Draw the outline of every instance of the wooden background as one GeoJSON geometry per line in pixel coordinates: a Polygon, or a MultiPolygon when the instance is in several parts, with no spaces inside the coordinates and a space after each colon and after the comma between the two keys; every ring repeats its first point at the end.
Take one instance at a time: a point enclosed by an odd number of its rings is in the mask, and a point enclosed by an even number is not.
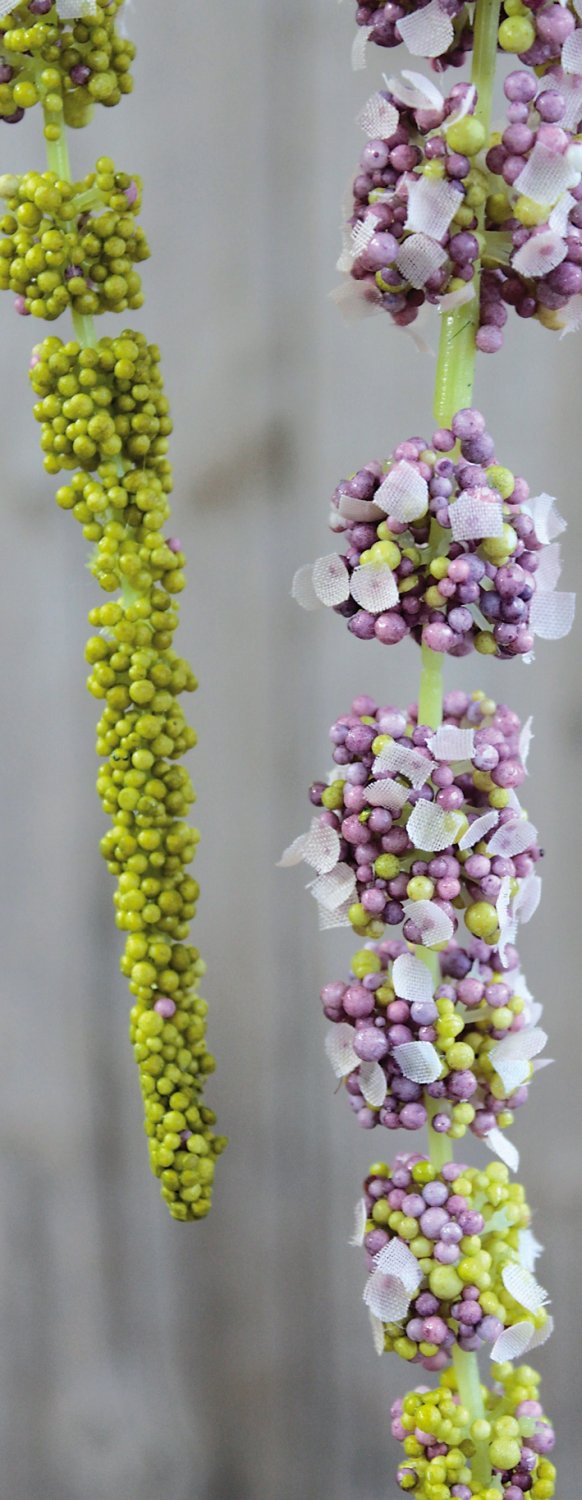
{"type": "MultiPolygon", "coordinates": [[[[162,345],[175,419],[176,523],[191,560],[180,642],[202,679],[194,710],[201,739],[194,763],[203,840],[197,871],[204,885],[195,937],[209,960],[210,1035],[220,1063],[209,1093],[233,1142],[220,1170],[212,1219],[190,1229],[169,1222],[147,1168],[137,1080],[126,1038],[128,998],[120,976],[109,879],[96,849],[103,825],[94,790],[94,705],[84,691],[83,645],[93,592],[77,528],[53,505],[51,485],[41,474],[25,368],[37,328],[2,306],[2,747],[0,1373],[1,1495],[20,1500],[158,1500],[352,1500],[379,1500],[396,1492],[387,1405],[408,1382],[406,1366],[374,1356],[361,1297],[364,1268],[347,1243],[359,1181],[380,1143],[356,1129],[324,1061],[318,990],[325,978],[340,977],[352,946],[346,934],[319,935],[300,875],[273,869],[283,845],[307,824],[306,786],[327,762],[327,726],[359,690],[396,703],[416,696],[417,648],[364,649],[331,619],[299,613],[288,596],[294,567],[325,550],[327,499],[338,478],[412,432],[429,431],[433,363],[381,318],[347,329],[326,296],[336,279],[340,201],[361,142],[353,116],[380,79],[377,58],[364,76],[349,73],[353,7],[328,0],[138,0],[129,18],[140,49],[136,95],[72,142],[79,173],[106,150],[147,179],[144,220],[155,258],[144,269],[148,305],[138,323],[162,345]]],[[[580,1307],[577,1234],[582,1232],[579,1079],[580,625],[566,644],[540,647],[533,667],[470,660],[450,667],[447,681],[485,687],[536,718],[528,805],[547,843],[545,904],[522,942],[527,973],[545,1008],[556,1066],[541,1076],[515,1134],[546,1255],[540,1277],[553,1293],[559,1334],[542,1354],[547,1407],[559,1420],[560,1497],[575,1496],[580,1307]]],[[[567,517],[565,587],[575,587],[582,552],[580,336],[561,342],[536,327],[513,324],[503,354],[480,362],[478,392],[504,461],[558,497],[567,517]]],[[[32,116],[17,131],[2,131],[2,170],[42,164],[39,120],[32,116]]]]}

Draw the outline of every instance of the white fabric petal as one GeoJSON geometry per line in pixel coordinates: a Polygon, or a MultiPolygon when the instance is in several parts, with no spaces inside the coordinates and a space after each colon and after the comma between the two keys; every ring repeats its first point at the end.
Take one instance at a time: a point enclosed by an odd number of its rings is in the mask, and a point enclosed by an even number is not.
{"type": "Polygon", "coordinates": [[[520,886],[514,904],[514,913],[524,925],[528,923],[537,910],[541,899],[542,884],[541,877],[533,873],[520,882],[520,886]]]}
{"type": "Polygon", "coordinates": [[[481,487],[471,492],[467,491],[461,493],[456,502],[450,505],[449,513],[453,538],[457,540],[497,537],[502,534],[503,526],[502,503],[493,497],[493,492],[481,487]]]}
{"type": "Polygon", "coordinates": [[[416,1291],[423,1279],[423,1274],[419,1266],[418,1261],[407,1245],[397,1238],[393,1238],[375,1257],[375,1267],[385,1275],[397,1276],[411,1296],[416,1291]]]}
{"type": "Polygon", "coordinates": [[[359,27],[354,38],[351,53],[351,60],[353,71],[361,71],[366,67],[367,61],[367,49],[373,29],[373,27],[367,26],[365,27],[359,27]]]}
{"type": "Polygon", "coordinates": [[[545,640],[559,640],[565,637],[571,630],[575,615],[576,594],[568,592],[536,593],[531,601],[529,625],[534,634],[545,640]]]}
{"type": "Polygon", "coordinates": [[[552,151],[542,143],[536,142],[525,166],[515,180],[514,187],[519,194],[529,197],[539,204],[553,206],[565,191],[576,184],[580,176],[579,172],[567,158],[552,151]]]}
{"type": "Polygon", "coordinates": [[[442,760],[456,762],[472,760],[475,752],[475,730],[468,728],[459,728],[453,725],[443,724],[428,741],[428,747],[437,761],[442,760]]]}
{"type": "Polygon", "coordinates": [[[382,1321],[368,1308],[375,1352],[380,1356],[384,1353],[384,1327],[382,1321]]]}
{"type": "Polygon", "coordinates": [[[582,326],[582,295],[578,294],[571,298],[565,309],[561,310],[560,315],[562,330],[560,334],[560,340],[568,334],[578,332],[582,326]]]}
{"type": "Polygon", "coordinates": [[[349,1241],[350,1246],[361,1247],[364,1242],[367,1219],[367,1212],[365,1198],[360,1198],[355,1206],[354,1217],[354,1229],[349,1241]]]}
{"type": "Polygon", "coordinates": [[[538,566],[535,576],[536,592],[541,593],[550,592],[554,590],[561,574],[562,563],[559,543],[551,543],[543,548],[539,555],[538,566]]]}
{"type": "Polygon", "coordinates": [[[477,89],[475,85],[470,85],[466,90],[460,104],[447,117],[444,123],[444,129],[447,131],[460,120],[473,111],[477,100],[477,89]]]}
{"type": "Polygon", "coordinates": [[[413,11],[398,21],[396,28],[411,55],[430,58],[437,57],[446,52],[454,41],[454,28],[448,15],[442,10],[439,0],[430,0],[429,4],[421,10],[413,11]]]}
{"type": "Polygon", "coordinates": [[[301,607],[307,610],[313,610],[320,607],[320,601],[313,588],[313,564],[305,564],[297,570],[293,578],[291,592],[292,596],[301,607]]]}
{"type": "Polygon", "coordinates": [[[443,239],[454,216],[463,200],[457,189],[445,179],[434,179],[421,174],[410,181],[408,188],[408,209],[405,229],[421,232],[438,241],[443,239]]]}
{"type": "Polygon", "coordinates": [[[387,1091],[387,1082],[385,1073],[377,1061],[362,1062],[359,1071],[358,1080],[361,1092],[367,1103],[371,1108],[380,1109],[386,1099],[387,1091]]]}
{"type": "Polygon", "coordinates": [[[513,1142],[507,1139],[498,1127],[494,1127],[484,1138],[484,1144],[512,1171],[517,1171],[519,1164],[519,1153],[513,1142]]]}
{"type": "Polygon", "coordinates": [[[532,1335],[535,1331],[531,1322],[520,1322],[504,1330],[498,1337],[491,1350],[490,1357],[493,1362],[498,1363],[520,1359],[532,1346],[532,1335]]]}
{"type": "Polygon", "coordinates": [[[552,212],[549,218],[548,223],[550,230],[557,232],[560,236],[565,237],[568,231],[569,223],[569,215],[576,202],[575,198],[568,192],[564,192],[559,199],[552,212]]]}
{"type": "Polygon", "coordinates": [[[439,298],[439,306],[442,311],[448,312],[453,310],[472,301],[475,296],[475,286],[472,281],[466,282],[461,286],[445,294],[439,298]]]}
{"type": "Polygon", "coordinates": [[[396,996],[407,1000],[411,1003],[432,1001],[434,993],[434,981],[429,968],[423,961],[412,954],[402,954],[397,957],[392,966],[392,981],[396,996]]]}
{"type": "Polygon", "coordinates": [[[414,807],[407,824],[407,831],[416,848],[432,852],[443,850],[455,842],[456,836],[465,821],[463,815],[457,812],[446,812],[435,803],[419,800],[414,807]]]}
{"type": "Polygon", "coordinates": [[[501,824],[488,842],[488,855],[510,858],[524,852],[537,843],[538,835],[534,825],[523,819],[511,819],[501,824]]]}
{"type": "Polygon", "coordinates": [[[534,737],[532,727],[533,721],[533,717],[530,715],[520,731],[518,751],[520,759],[525,770],[527,766],[531,744],[534,737]]]}
{"type": "Polygon", "coordinates": [[[385,81],[390,94],[411,109],[432,110],[442,111],[444,107],[444,99],[441,92],[433,81],[412,70],[403,70],[399,76],[387,79],[385,75],[385,81]]]}
{"type": "Polygon", "coordinates": [[[340,863],[335,866],[332,872],[318,876],[316,880],[310,883],[308,887],[317,901],[328,911],[334,911],[350,897],[355,888],[356,882],[354,871],[346,864],[340,863]]]}
{"type": "Polygon", "coordinates": [[[429,496],[427,482],[409,462],[403,460],[394,464],[375,495],[375,505],[380,507],[383,512],[400,522],[407,523],[425,516],[429,507],[429,496]]]}
{"type": "Polygon", "coordinates": [[[411,747],[392,741],[384,747],[374,761],[373,766],[374,773],[386,772],[404,775],[417,791],[422,787],[435,768],[435,763],[411,747]]]}
{"type": "Polygon", "coordinates": [[[355,1028],[348,1023],[341,1023],[330,1028],[326,1035],[324,1043],[326,1053],[335,1075],[339,1079],[343,1079],[360,1066],[360,1060],[354,1049],[353,1041],[356,1034],[355,1028]]]}
{"type": "Polygon", "coordinates": [[[393,1055],[405,1078],[420,1084],[426,1084],[434,1082],[439,1078],[442,1070],[442,1061],[432,1043],[420,1041],[411,1041],[399,1045],[394,1048],[393,1055]]]}
{"type": "Polygon", "coordinates": [[[548,1301],[548,1294],[526,1267],[517,1262],[511,1262],[503,1267],[501,1274],[504,1287],[516,1301],[528,1311],[537,1314],[548,1301]]]}
{"type": "Polygon", "coordinates": [[[422,233],[412,233],[401,243],[396,259],[396,264],[402,276],[416,289],[423,288],[426,282],[447,260],[447,253],[437,241],[422,233]]]}
{"type": "Polygon", "coordinates": [[[451,940],[454,930],[453,923],[446,913],[435,903],[429,900],[422,900],[418,901],[408,900],[403,905],[405,917],[414,922],[421,935],[423,946],[432,947],[451,940]]]}
{"type": "Polygon", "coordinates": [[[79,18],[88,15],[95,15],[97,9],[96,4],[96,0],[56,0],[56,7],[58,15],[62,20],[79,18]]]}
{"type": "Polygon", "coordinates": [[[356,281],[350,278],[342,283],[339,287],[333,289],[329,295],[331,300],[338,306],[346,322],[353,323],[369,316],[375,315],[382,305],[382,296],[376,285],[370,282],[356,281]]]}
{"type": "Polygon", "coordinates": [[[351,234],[351,257],[352,263],[360,257],[367,247],[377,230],[377,220],[373,214],[369,214],[364,219],[357,222],[353,228],[351,234]]]}
{"type": "Polygon", "coordinates": [[[489,831],[499,823],[499,813],[493,809],[483,814],[474,820],[459,841],[459,849],[464,850],[472,847],[478,842],[484,839],[489,831]]]}
{"type": "Polygon", "coordinates": [[[369,562],[356,567],[351,577],[350,590],[352,596],[360,606],[371,613],[379,613],[392,608],[398,603],[399,595],[398,587],[394,574],[385,562],[369,562]]]}
{"type": "Polygon", "coordinates": [[[305,847],[308,836],[307,834],[302,834],[295,839],[284,851],[280,859],[277,863],[277,866],[283,868],[289,868],[298,864],[303,860],[305,847]]]}
{"type": "Polygon", "coordinates": [[[384,516],[384,511],[378,507],[374,501],[367,501],[345,495],[342,495],[339,500],[338,511],[342,518],[351,521],[367,523],[371,523],[382,520],[384,516]]]}
{"type": "Polygon", "coordinates": [[[529,1062],[542,1051],[547,1041],[547,1035],[541,1028],[532,1027],[510,1034],[494,1045],[489,1055],[492,1064],[507,1090],[512,1092],[528,1079],[530,1071],[529,1062]]]}
{"type": "Polygon", "coordinates": [[[318,600],[326,606],[334,606],[346,601],[349,597],[350,587],[350,576],[344,560],[335,553],[321,557],[314,563],[312,572],[313,588],[318,600]]]}
{"type": "Polygon", "coordinates": [[[340,851],[340,836],[335,828],[321,822],[318,818],[313,818],[309,832],[305,837],[303,853],[303,859],[315,869],[318,874],[330,873],[338,863],[340,851]]]}
{"type": "Polygon", "coordinates": [[[366,800],[371,806],[380,807],[398,816],[409,797],[409,790],[390,778],[385,778],[372,783],[366,790],[366,800]]]}
{"type": "Polygon", "coordinates": [[[549,229],[537,235],[532,236],[513,254],[511,262],[514,270],[526,277],[535,277],[544,276],[558,266],[567,256],[567,248],[564,238],[556,231],[549,229]]]}
{"type": "Polygon", "coordinates": [[[565,72],[569,74],[582,75],[582,31],[577,27],[566,39],[563,44],[561,54],[561,64],[565,72]]]}
{"type": "Polygon", "coordinates": [[[371,97],[357,117],[357,122],[366,134],[372,139],[388,140],[395,132],[399,123],[399,113],[395,106],[383,97],[380,92],[376,92],[371,97]]]}
{"type": "Polygon", "coordinates": [[[524,503],[521,509],[532,518],[537,539],[544,545],[548,544],[566,529],[567,523],[557,510],[556,498],[544,492],[524,503]]]}
{"type": "Polygon", "coordinates": [[[321,903],[318,908],[319,930],[324,931],[346,927],[351,927],[350,919],[348,915],[351,903],[351,899],[348,899],[342,903],[333,911],[326,909],[321,903]]]}
{"type": "Polygon", "coordinates": [[[371,1275],[364,1291],[364,1300],[372,1312],[384,1323],[401,1323],[406,1317],[411,1300],[411,1296],[397,1276],[376,1270],[371,1275]]]}
{"type": "Polygon", "coordinates": [[[544,1248],[529,1228],[519,1231],[518,1240],[518,1251],[521,1264],[526,1267],[529,1271],[533,1272],[535,1268],[535,1263],[544,1248]]]}

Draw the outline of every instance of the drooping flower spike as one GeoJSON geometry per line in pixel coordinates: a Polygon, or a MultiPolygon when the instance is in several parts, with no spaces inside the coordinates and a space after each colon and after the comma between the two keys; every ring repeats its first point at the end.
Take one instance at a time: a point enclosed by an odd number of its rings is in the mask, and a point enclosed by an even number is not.
{"type": "Polygon", "coordinates": [[[523,756],[529,739],[516,714],[479,694],[456,693],[446,695],[444,725],[436,732],[418,723],[416,706],[405,711],[379,706],[367,696],[354,700],[351,711],[330,728],[334,766],[327,782],[315,782],[310,793],[313,806],[322,809],[309,830],[286,850],[280,863],[291,866],[303,860],[316,872],[309,884],[324,927],[350,926],[365,936],[381,936],[385,925],[402,926],[406,941],[431,948],[451,940],[462,917],[469,932],[499,951],[502,964],[508,968],[519,921],[528,921],[538,905],[541,883],[535,869],[541,855],[537,833],[520,806],[516,792],[527,776],[523,756]]]}
{"type": "Polygon", "coordinates": [[[536,636],[556,640],[569,632],[574,615],[575,595],[555,591],[561,568],[559,547],[554,540],[566,527],[551,496],[530,497],[527,482],[496,462],[494,443],[479,412],[469,409],[456,413],[449,428],[436,430],[429,444],[417,436],[399,444],[386,464],[371,462],[335,489],[329,521],[334,532],[345,535],[347,546],[343,555],[330,554],[298,570],[293,583],[293,595],[304,608],[332,607],[356,637],[392,646],[408,634],[437,652],[460,656],[474,650],[507,659],[520,655],[530,657],[536,636]]]}
{"type": "Polygon", "coordinates": [[[487,1345],[493,1363],[507,1362],[546,1342],[554,1328],[547,1307],[548,1297],[528,1266],[531,1258],[530,1213],[521,1184],[509,1182],[508,1168],[498,1161],[481,1170],[450,1162],[438,1172],[426,1157],[401,1153],[391,1166],[376,1163],[366,1180],[354,1238],[364,1244],[369,1274],[364,1291],[378,1353],[392,1350],[411,1363],[421,1364],[429,1371],[440,1371],[449,1364],[453,1345],[467,1354],[487,1345]]]}
{"type": "Polygon", "coordinates": [[[426,965],[402,942],[389,939],[368,945],[353,956],[349,981],[326,984],[320,993],[325,1015],[333,1024],[326,1037],[326,1050],[336,1077],[344,1081],[350,1104],[361,1127],[416,1130],[427,1124],[429,1107],[433,1108],[432,1129],[459,1140],[469,1128],[481,1139],[512,1124],[514,1111],[528,1101],[528,1086],[547,1039],[539,1024],[542,1007],[535,1004],[520,972],[495,971],[490,964],[469,958],[469,975],[457,980],[447,974],[447,959],[458,965],[458,948],[444,949],[438,954],[442,978],[437,984],[426,965]]]}

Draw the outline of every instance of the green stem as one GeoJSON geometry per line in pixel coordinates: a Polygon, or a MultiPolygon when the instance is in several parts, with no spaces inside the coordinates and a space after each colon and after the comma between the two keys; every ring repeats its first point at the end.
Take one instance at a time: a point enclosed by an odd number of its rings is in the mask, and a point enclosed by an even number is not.
{"type": "Polygon", "coordinates": [[[422,663],[418,713],[419,724],[428,726],[434,730],[438,729],[442,722],[443,694],[443,658],[442,653],[434,652],[430,647],[423,645],[421,649],[422,663]]]}
{"type": "MultiPolygon", "coordinates": [[[[476,1355],[464,1351],[454,1344],[452,1355],[461,1404],[466,1408],[470,1415],[470,1424],[486,1419],[485,1408],[480,1380],[478,1363],[476,1355]]],[[[475,1442],[475,1452],[471,1460],[472,1480],[481,1487],[487,1489],[491,1486],[492,1476],[487,1439],[475,1442]]]]}

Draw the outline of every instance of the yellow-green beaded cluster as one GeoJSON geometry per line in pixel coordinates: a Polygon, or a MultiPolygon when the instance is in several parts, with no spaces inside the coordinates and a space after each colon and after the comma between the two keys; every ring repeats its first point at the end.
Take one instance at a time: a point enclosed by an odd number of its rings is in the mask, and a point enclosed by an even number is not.
{"type": "Polygon", "coordinates": [[[68,308],[82,316],[138,309],[143,303],[141,280],[134,266],[148,258],[150,252],[145,234],[135,220],[141,206],[141,178],[118,172],[110,157],[99,158],[94,171],[75,184],[60,180],[54,172],[30,172],[20,177],[7,174],[0,178],[0,196],[8,206],[0,221],[0,290],[11,290],[22,300],[18,310],[49,321],[57,318],[68,308]]]}
{"type": "Polygon", "coordinates": [[[112,107],[133,88],[131,69],[136,50],[134,44],[116,29],[115,20],[124,0],[97,0],[96,14],[68,21],[60,20],[55,7],[43,17],[34,17],[24,2],[0,20],[0,62],[11,75],[0,87],[0,118],[20,119],[23,113],[40,102],[50,118],[45,123],[45,137],[50,141],[58,141],[63,121],[72,128],[89,124],[94,103],[112,107]]]}
{"type": "Polygon", "coordinates": [[[497,1367],[498,1379],[493,1389],[480,1387],[484,1415],[475,1419],[459,1399],[455,1371],[443,1371],[437,1389],[412,1391],[392,1405],[393,1432],[402,1442],[405,1457],[397,1473],[401,1490],[414,1493],[416,1500],[453,1500],[460,1486],[466,1486],[475,1500],[500,1500],[499,1483],[504,1493],[514,1485],[514,1494],[522,1490],[516,1479],[524,1478],[527,1493],[534,1500],[551,1500],[555,1492],[555,1467],[545,1454],[553,1447],[553,1429],[539,1406],[539,1374],[527,1365],[513,1370],[509,1364],[497,1367]],[[473,1479],[475,1454],[485,1457],[496,1482],[484,1487],[473,1479]]]}
{"type": "Polygon", "coordinates": [[[159,352],[140,334],[129,332],[87,348],[50,337],[36,349],[30,379],[39,399],[36,408],[48,472],[73,469],[69,482],[58,489],[57,503],[74,514],[93,550],[90,567],[104,593],[117,595],[91,610],[89,618],[95,632],[87,642],[90,693],[104,704],[96,743],[101,762],[97,785],[103,808],[113,824],[100,844],[109,869],[117,878],[116,923],[127,936],[121,966],[134,999],[129,1032],[140,1072],[151,1163],[172,1217],[182,1220],[203,1218],[210,1209],[215,1160],[227,1142],[214,1133],[215,1115],[202,1103],[203,1084],[216,1065],[205,1043],[206,1002],[197,993],[204,967],[197,950],[188,944],[189,925],[195,914],[199,887],[188,871],[200,834],[185,821],[195,797],[187,770],[176,763],[196,744],[196,734],[186,721],[178,698],[198,686],[189,665],[172,648],[178,617],[175,599],[184,587],[184,556],[176,539],[164,539],[172,480],[166,447],[171,424],[159,366],[159,352]]]}

